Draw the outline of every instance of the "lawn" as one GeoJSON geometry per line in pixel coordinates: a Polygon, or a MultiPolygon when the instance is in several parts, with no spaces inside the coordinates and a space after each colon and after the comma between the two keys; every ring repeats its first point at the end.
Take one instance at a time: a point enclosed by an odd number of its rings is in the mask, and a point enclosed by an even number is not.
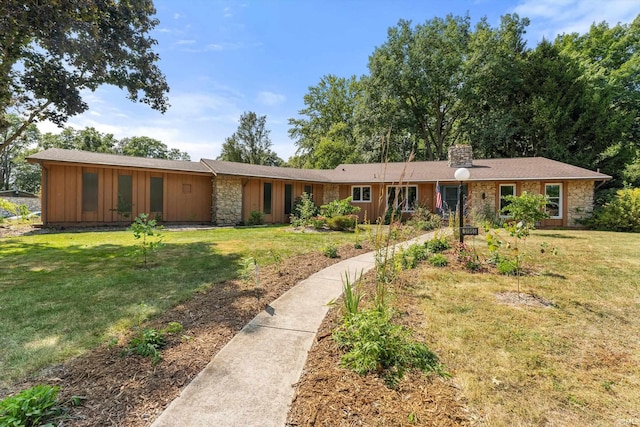
{"type": "MultiPolygon", "coordinates": [[[[520,279],[521,290],[549,300],[554,305],[536,307],[499,303],[497,294],[516,290],[516,277],[494,274],[469,272],[457,267],[436,268],[424,264],[413,275],[414,294],[424,314],[422,331],[429,339],[429,346],[438,352],[450,371],[474,418],[484,425],[498,426],[529,425],[640,425],[640,235],[602,232],[539,230],[527,241],[527,265],[534,272],[520,279]],[[539,252],[543,242],[558,249],[558,255],[539,252]]],[[[486,252],[486,245],[481,236],[467,239],[467,243],[481,253],[486,252]]]]}
{"type": "Polygon", "coordinates": [[[280,258],[319,250],[331,241],[337,245],[355,242],[353,233],[293,233],[286,227],[228,228],[186,231],[163,231],[164,246],[151,258],[149,269],[142,268],[140,258],[132,255],[132,251],[138,243],[129,231],[83,232],[33,235],[0,239],[0,322],[2,329],[0,336],[0,386],[77,355],[120,336],[130,330],[140,318],[148,318],[191,297],[194,293],[236,277],[243,266],[243,259],[254,257],[260,265],[272,264],[280,258]]]}

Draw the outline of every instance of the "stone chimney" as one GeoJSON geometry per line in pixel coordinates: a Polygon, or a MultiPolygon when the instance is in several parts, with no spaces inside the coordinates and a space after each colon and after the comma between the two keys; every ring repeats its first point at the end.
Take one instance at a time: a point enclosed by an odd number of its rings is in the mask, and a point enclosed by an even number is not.
{"type": "Polygon", "coordinates": [[[449,147],[448,152],[448,166],[454,168],[466,167],[467,168],[472,167],[473,158],[472,149],[472,145],[464,145],[460,144],[449,147]]]}

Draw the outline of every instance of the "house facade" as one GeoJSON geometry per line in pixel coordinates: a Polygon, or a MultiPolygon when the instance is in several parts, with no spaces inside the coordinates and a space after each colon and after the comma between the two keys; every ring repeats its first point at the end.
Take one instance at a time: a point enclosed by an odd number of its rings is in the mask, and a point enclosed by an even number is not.
{"type": "Polygon", "coordinates": [[[551,217],[543,222],[542,226],[575,227],[579,219],[592,211],[595,186],[611,178],[607,175],[544,158],[486,159],[473,160],[471,146],[452,146],[449,151],[449,161],[340,165],[332,170],[313,170],[264,166],[205,159],[198,162],[161,160],[57,149],[50,149],[31,156],[28,161],[42,165],[42,218],[45,225],[90,225],[126,222],[141,213],[148,213],[170,223],[208,223],[216,225],[235,225],[243,223],[252,211],[263,212],[267,223],[287,223],[296,199],[304,193],[310,194],[317,205],[351,196],[353,205],[360,207],[360,219],[374,222],[385,215],[388,208],[395,208],[408,217],[418,205],[436,211],[439,190],[444,211],[456,209],[458,185],[464,186],[466,212],[498,212],[504,204],[503,196],[527,192],[549,196],[548,211],[551,217]],[[457,182],[453,174],[460,166],[468,169],[471,177],[463,183],[457,182]]]}

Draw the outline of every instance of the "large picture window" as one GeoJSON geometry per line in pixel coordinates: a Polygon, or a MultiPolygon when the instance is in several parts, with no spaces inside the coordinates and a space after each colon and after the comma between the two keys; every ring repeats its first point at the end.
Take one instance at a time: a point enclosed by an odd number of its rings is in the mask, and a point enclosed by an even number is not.
{"type": "Polygon", "coordinates": [[[118,191],[117,210],[118,214],[125,215],[126,218],[131,214],[132,210],[132,175],[118,175],[118,191]]]}
{"type": "Polygon", "coordinates": [[[504,197],[511,196],[516,196],[516,188],[515,184],[500,184],[499,193],[499,215],[503,217],[509,216],[508,212],[504,212],[503,209],[509,207],[509,202],[504,197]]]}
{"type": "Polygon", "coordinates": [[[555,219],[562,219],[562,184],[545,184],[545,194],[548,200],[546,206],[546,211],[550,218],[555,219]]]}
{"type": "Polygon", "coordinates": [[[85,212],[97,212],[98,208],[98,174],[90,172],[83,172],[82,181],[82,210],[85,212]]]}
{"type": "Polygon", "coordinates": [[[163,177],[151,177],[150,184],[150,211],[159,213],[163,212],[163,177]]]}
{"type": "Polygon", "coordinates": [[[352,186],[352,202],[371,202],[371,186],[352,186]]]}
{"type": "Polygon", "coordinates": [[[418,197],[417,190],[417,186],[403,186],[401,187],[391,186],[387,188],[387,207],[392,208],[399,209],[404,212],[413,212],[417,203],[418,197]]]}

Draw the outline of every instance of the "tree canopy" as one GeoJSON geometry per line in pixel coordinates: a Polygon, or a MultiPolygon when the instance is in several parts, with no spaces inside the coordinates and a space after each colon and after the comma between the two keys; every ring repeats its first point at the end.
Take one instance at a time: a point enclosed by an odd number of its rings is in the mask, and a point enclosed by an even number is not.
{"type": "Polygon", "coordinates": [[[221,154],[217,160],[221,160],[261,165],[278,166],[284,163],[271,148],[272,143],[269,137],[270,130],[266,129],[266,116],[259,116],[254,112],[246,112],[241,115],[239,125],[236,132],[226,139],[222,146],[221,154]]]}
{"type": "Polygon", "coordinates": [[[148,35],[159,22],[153,17],[155,9],[151,0],[120,1],[104,0],[77,1],[71,0],[40,1],[35,0],[3,0],[0,4],[0,134],[12,128],[5,115],[12,112],[23,119],[22,124],[0,143],[0,151],[17,139],[30,124],[40,120],[49,120],[61,126],[70,117],[86,111],[88,106],[80,94],[84,90],[96,90],[100,85],[107,84],[116,86],[127,91],[129,99],[145,103],[164,113],[168,106],[166,95],[169,89],[164,76],[156,64],[160,57],[152,50],[157,41],[148,35]]]}

